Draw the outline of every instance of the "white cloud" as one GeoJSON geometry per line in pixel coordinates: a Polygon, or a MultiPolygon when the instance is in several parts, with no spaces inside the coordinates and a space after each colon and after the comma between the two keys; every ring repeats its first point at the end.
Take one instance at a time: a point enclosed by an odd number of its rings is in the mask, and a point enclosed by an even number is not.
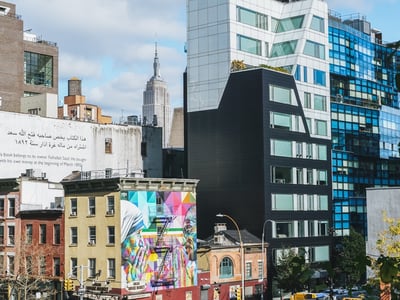
{"type": "Polygon", "coordinates": [[[59,48],[59,75],[60,79],[59,92],[61,98],[67,94],[67,80],[73,76],[82,79],[82,90],[88,102],[101,106],[104,113],[118,118],[123,110],[125,116],[129,114],[141,114],[142,97],[146,82],[153,75],[154,44],[157,40],[162,76],[167,83],[172,102],[181,104],[182,100],[182,75],[186,66],[186,56],[183,52],[186,37],[185,0],[170,0],[166,1],[152,0],[84,0],[54,1],[44,0],[27,1],[23,0],[8,0],[16,4],[17,14],[21,14],[25,29],[29,28],[44,39],[56,42],[59,48]]]}

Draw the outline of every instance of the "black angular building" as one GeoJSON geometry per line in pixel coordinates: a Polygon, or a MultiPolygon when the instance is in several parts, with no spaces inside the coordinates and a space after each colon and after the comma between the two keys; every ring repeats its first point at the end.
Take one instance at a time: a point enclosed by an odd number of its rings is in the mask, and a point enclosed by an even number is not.
{"type": "Polygon", "coordinates": [[[265,232],[265,241],[269,243],[269,259],[270,265],[282,252],[284,248],[291,247],[306,257],[307,261],[316,264],[329,261],[331,248],[331,172],[330,140],[321,138],[311,137],[309,120],[305,117],[293,76],[286,73],[262,68],[254,68],[231,73],[218,108],[185,113],[185,139],[187,154],[188,178],[200,179],[197,192],[198,237],[204,237],[210,234],[218,213],[226,214],[235,219],[241,229],[246,229],[260,236],[265,232]]]}

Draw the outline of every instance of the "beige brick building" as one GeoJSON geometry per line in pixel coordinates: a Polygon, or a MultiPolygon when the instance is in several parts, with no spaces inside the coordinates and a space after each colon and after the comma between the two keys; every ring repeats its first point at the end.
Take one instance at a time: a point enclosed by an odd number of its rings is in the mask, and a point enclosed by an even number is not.
{"type": "Polygon", "coordinates": [[[16,5],[6,2],[0,1],[0,103],[0,110],[18,112],[20,111],[20,107],[21,97],[45,93],[49,93],[58,94],[58,48],[56,44],[42,39],[28,31],[24,31],[23,21],[20,15],[16,14],[16,5]]]}

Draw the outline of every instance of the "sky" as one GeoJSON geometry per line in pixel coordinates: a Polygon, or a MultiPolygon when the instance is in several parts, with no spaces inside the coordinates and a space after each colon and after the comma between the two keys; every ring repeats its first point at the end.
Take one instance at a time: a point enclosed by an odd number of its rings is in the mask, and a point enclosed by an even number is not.
{"type": "MultiPolygon", "coordinates": [[[[186,39],[186,0],[24,0],[5,0],[16,4],[17,14],[21,15],[24,22],[24,30],[29,30],[44,40],[56,42],[59,49],[59,105],[68,92],[68,80],[75,76],[82,80],[82,93],[86,98],[86,102],[100,106],[104,115],[110,115],[116,123],[124,120],[131,115],[141,115],[141,109],[146,83],[153,74],[153,62],[156,42],[162,78],[167,82],[172,107],[183,107],[183,82],[182,78],[186,65],[185,43],[186,39]]],[[[359,14],[371,22],[372,27],[382,31],[384,41],[400,41],[399,23],[400,13],[400,0],[327,0],[329,8],[340,14],[344,17],[351,14],[359,14]]]]}

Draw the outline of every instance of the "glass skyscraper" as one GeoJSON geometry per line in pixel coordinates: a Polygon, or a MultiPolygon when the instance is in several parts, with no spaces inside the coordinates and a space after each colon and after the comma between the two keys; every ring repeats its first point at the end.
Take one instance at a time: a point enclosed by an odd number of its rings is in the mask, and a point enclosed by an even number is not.
{"type": "Polygon", "coordinates": [[[329,15],[329,43],[331,106],[332,166],[332,185],[334,218],[333,223],[335,232],[338,236],[348,235],[351,227],[367,236],[366,207],[366,187],[372,187],[400,185],[400,157],[399,153],[400,139],[400,114],[396,79],[399,66],[399,43],[383,43],[381,32],[374,30],[366,19],[358,16],[342,19],[340,15],[335,14],[331,11],[329,15]]]}

